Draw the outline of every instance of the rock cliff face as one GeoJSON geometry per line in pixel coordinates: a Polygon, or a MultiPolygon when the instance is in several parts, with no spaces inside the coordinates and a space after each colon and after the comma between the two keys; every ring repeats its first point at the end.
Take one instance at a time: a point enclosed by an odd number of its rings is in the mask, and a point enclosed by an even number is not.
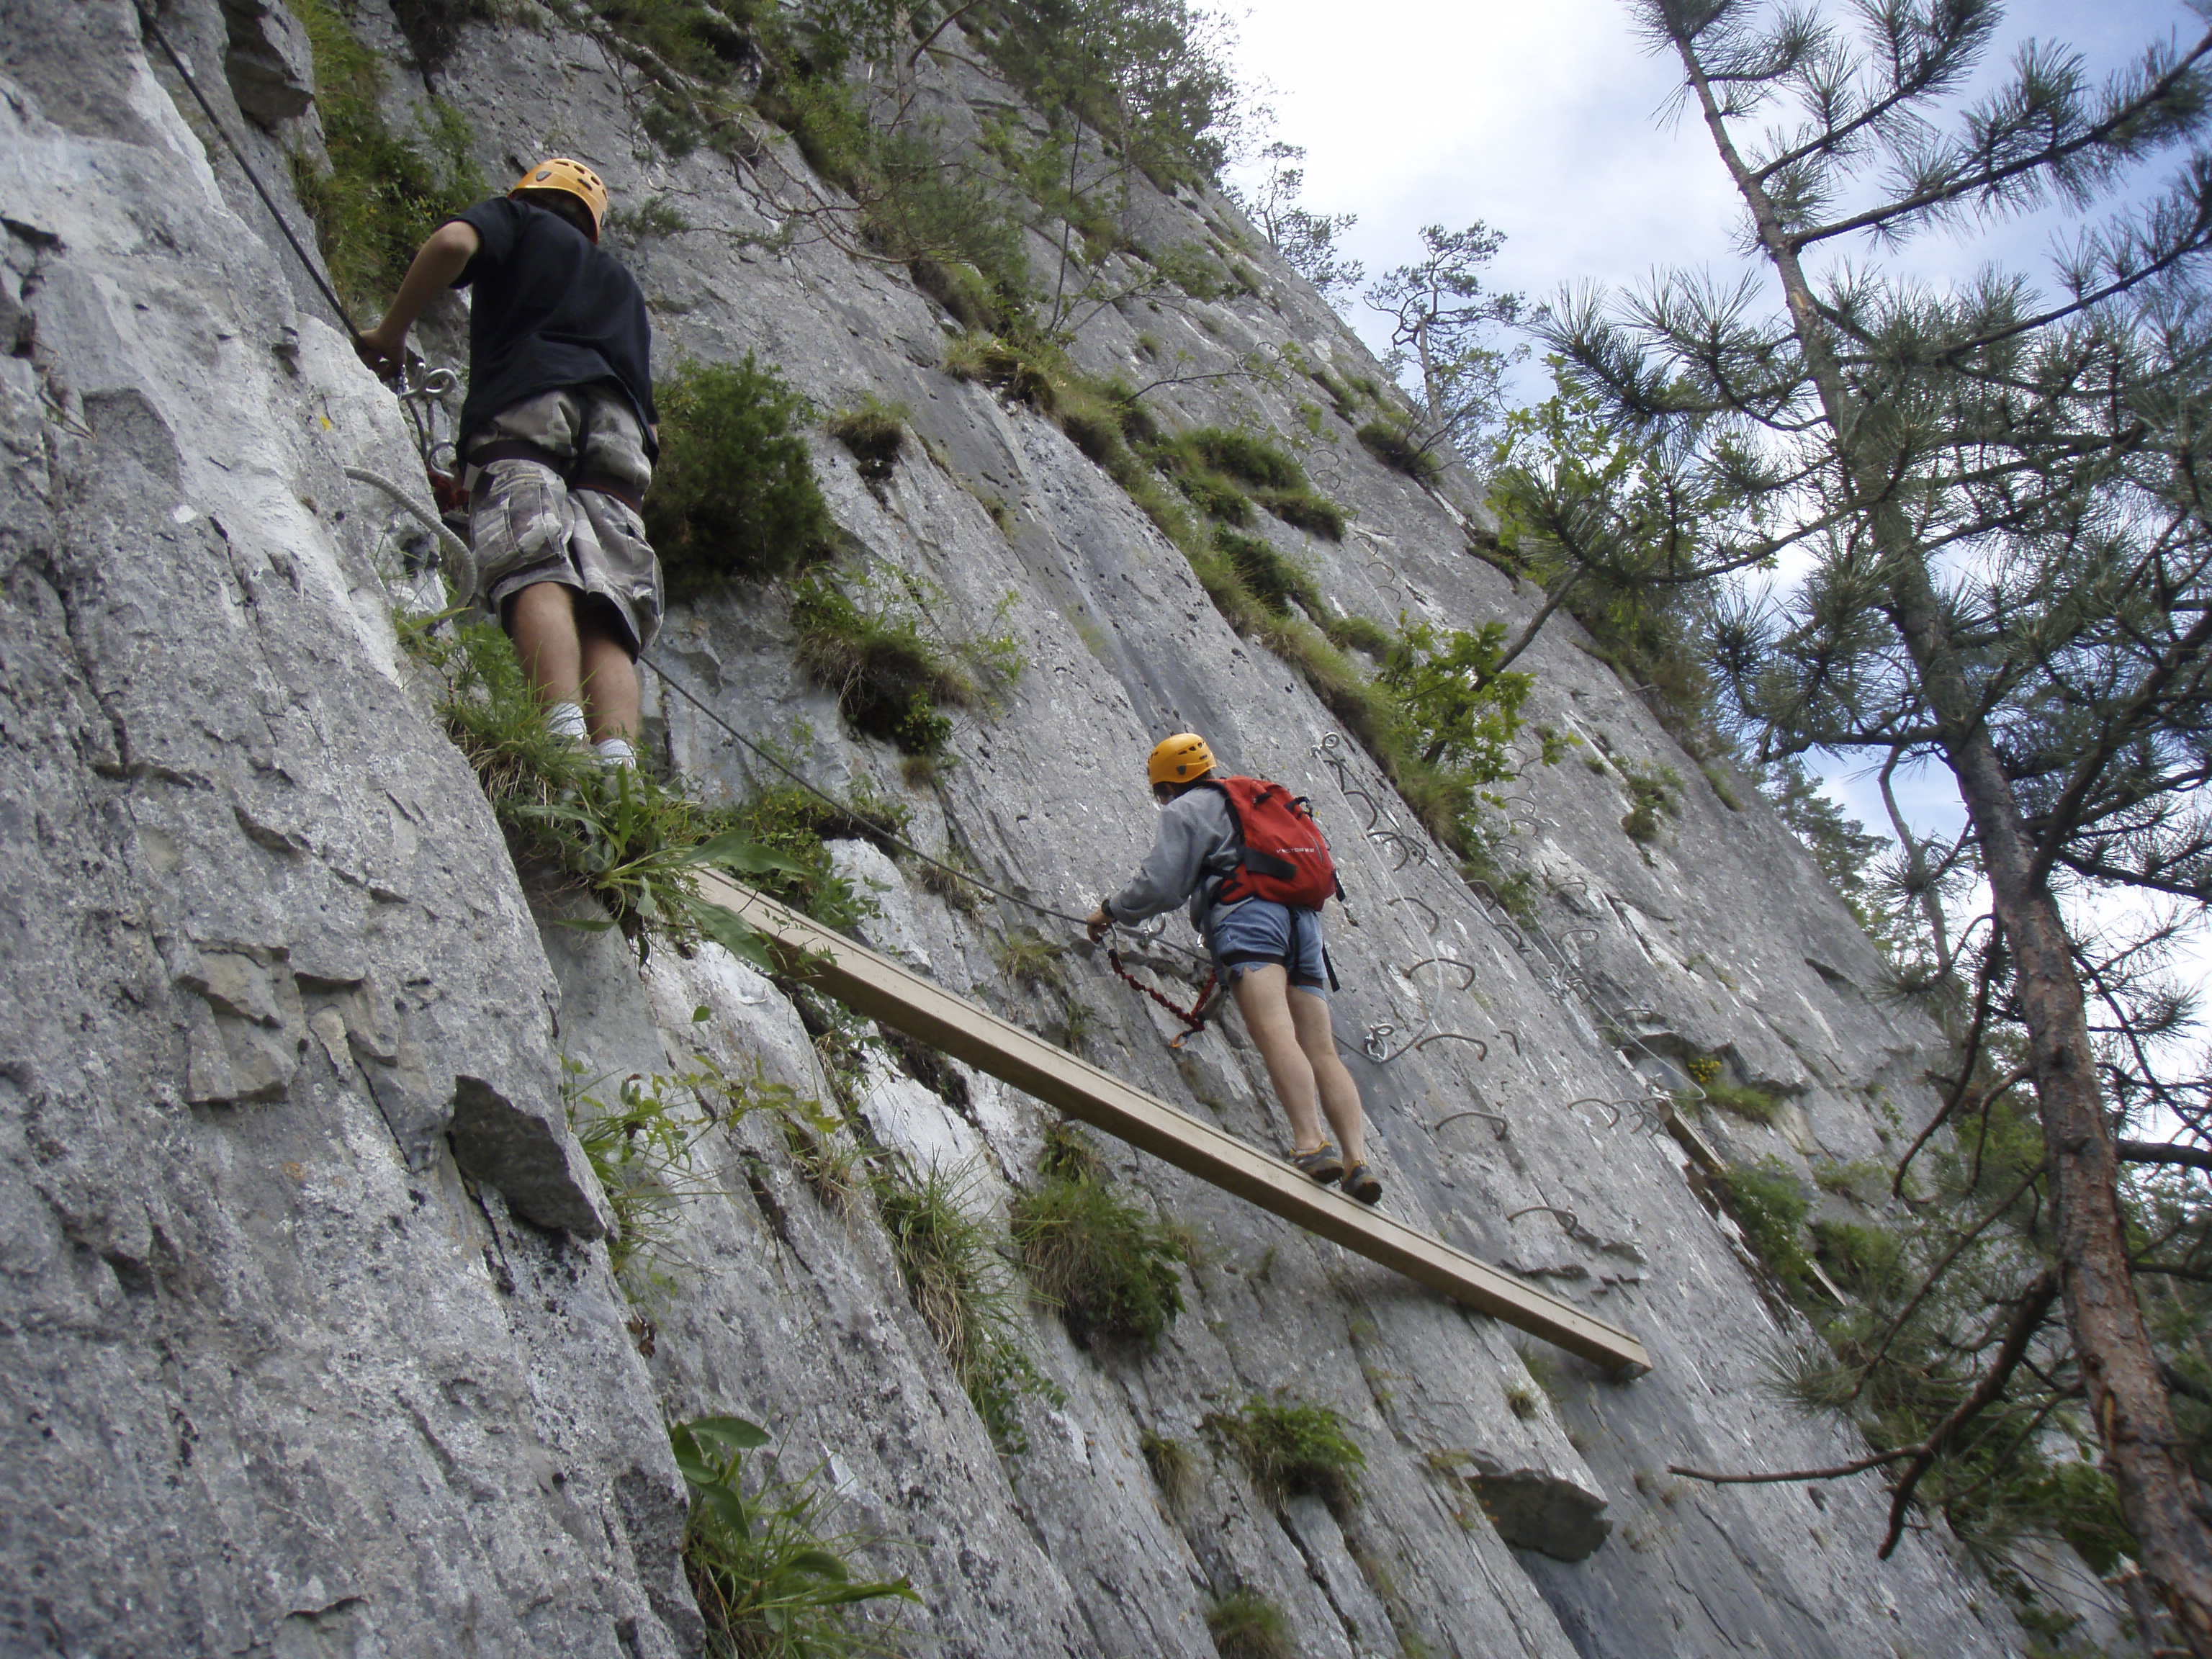
{"type": "MultiPolygon", "coordinates": [[[[1879,960],[1806,857],[1746,788],[1731,805],[1563,620],[1536,647],[1531,715],[1589,745],[1516,788],[1518,854],[1538,878],[1540,935],[1474,896],[1295,674],[1223,623],[1182,556],[1053,424],[945,373],[945,323],[903,276],[807,243],[774,256],[724,234],[768,230],[714,156],[671,160],[642,142],[610,63],[548,33],[471,25],[434,83],[470,119],[487,177],[555,140],[631,192],[665,191],[690,225],[629,249],[669,356],[762,356],[829,407],[871,393],[906,404],[923,443],[875,489],[826,441],[816,456],[841,529],[871,558],[938,585],[948,627],[1011,630],[1028,660],[1001,711],[963,718],[944,777],[919,791],[795,667],[784,597],[735,590],[673,613],[649,684],[654,736],[684,772],[741,793],[760,780],[727,731],[783,733],[811,777],[903,798],[918,841],[1051,909],[1079,914],[1134,866],[1152,829],[1139,763],[1158,735],[1195,727],[1237,769],[1297,781],[1333,832],[1351,899],[1333,932],[1337,1028],[1366,1100],[1391,1211],[1638,1332],[1656,1370],[1621,1385],[1557,1356],[1539,1388],[1511,1333],[1122,1148],[1105,1149],[1122,1189],[1193,1230],[1186,1312],[1153,1353],[1091,1354],[1040,1310],[1029,1337],[1062,1402],[1024,1399],[1024,1452],[999,1453],[909,1299],[877,1217],[823,1206],[763,1115],[716,1137],[713,1190],[686,1203],[646,1345],[607,1264],[605,1201],[563,1119],[561,1056],[596,1077],[717,1064],[821,1095],[828,1085],[793,1004],[719,949],[637,967],[615,940],[533,919],[489,809],[398,652],[378,551],[391,503],[345,469],[420,480],[401,415],[353,356],[127,0],[19,0],[0,46],[4,607],[0,635],[6,997],[0,999],[2,1647],[72,1654],[680,1654],[701,1638],[678,1559],[685,1504],[663,1421],[734,1412],[772,1427],[787,1474],[821,1464],[873,1568],[913,1575],[931,1653],[1208,1655],[1207,1602],[1241,1588],[1277,1602],[1304,1655],[2007,1655],[2027,1644],[1981,1583],[1930,1537],[1873,1560],[1884,1502],[1872,1477],[1816,1487],[1692,1488],[1665,1467],[1817,1466],[1862,1449],[1770,1396],[1763,1364],[1794,1333],[1672,1139],[1614,1106],[1686,1054],[1716,1054],[1787,1102],[1773,1127],[1706,1129],[1734,1158],[1874,1157],[1890,1110],[1919,1117],[1928,1031],[1870,997],[1879,960]],[[1264,1500],[1200,1422],[1274,1390],[1339,1411],[1367,1458],[1360,1505],[1264,1500]],[[1670,765],[1689,782],[1655,844],[1624,836],[1625,770],[1670,765]],[[1194,1448],[1197,1489],[1170,1504],[1139,1449],[1148,1433],[1194,1448]]],[[[994,944],[1034,915],[952,906],[871,844],[838,852],[880,906],[868,939],[1025,1023],[1072,1028],[1087,1056],[1264,1147],[1283,1144],[1255,1056],[1233,1019],[1174,1053],[1171,1025],[1070,942],[1065,995],[1006,979],[994,944]]],[[[1386,471],[1327,416],[1305,466],[1355,520],[1340,546],[1267,524],[1341,611],[1457,626],[1527,615],[1530,597],[1467,552],[1468,501],[1386,471]]],[[[272,185],[313,125],[296,22],[268,3],[171,0],[159,21],[272,185]]],[[[1182,351],[1208,366],[1271,345],[1371,374],[1358,344],[1291,272],[1261,256],[1259,295],[1098,315],[1075,354],[1098,373],[1182,351]]],[[[1034,1179],[1049,1112],[978,1075],[958,1106],[877,1058],[860,1108],[881,1145],[972,1176],[979,1212],[1034,1179]]],[[[1164,423],[1301,422],[1295,389],[1248,380],[1161,387],[1150,400],[1164,423]]],[[[1147,193],[1132,208],[1158,246],[1234,219],[1223,201],[1147,193]]],[[[379,0],[356,12],[407,104],[427,88],[379,0]]]]}

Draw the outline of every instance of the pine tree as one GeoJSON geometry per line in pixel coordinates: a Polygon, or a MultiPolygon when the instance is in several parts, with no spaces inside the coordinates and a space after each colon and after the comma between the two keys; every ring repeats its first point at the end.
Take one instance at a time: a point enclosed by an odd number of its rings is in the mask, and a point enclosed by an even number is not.
{"type": "Polygon", "coordinates": [[[1996,949],[1981,951],[1969,1048],[1947,1111],[1987,1109],[2018,1081],[2033,1086],[2040,1144],[2017,1192],[2044,1205],[2047,1267],[2026,1258],[1972,1349],[1980,1372],[1921,1443],[1884,1451],[1898,1489],[1889,1548],[1926,1472],[2036,1364],[2046,1316],[2062,1308],[2080,1387],[2142,1565],[2199,1659],[2212,1656],[2212,1508],[2174,1419],[2172,1361],[2146,1312],[2143,1274],[2191,1284],[2205,1273],[2207,1204],[2185,1200],[2164,1236],[2147,1235],[2123,1194],[2123,1162],[2201,1170],[2212,1130],[2203,1078],[2175,1077],[2159,1053],[2185,1008],[2136,974],[2138,953],[2100,934],[2100,899],[2159,895],[2199,915],[2212,896],[2212,511],[2204,464],[2212,412],[2212,325],[2198,278],[2212,236],[2212,158],[2196,146],[2212,125],[2212,40],[2149,45],[2129,70],[2094,86],[2073,53],[2031,43],[1990,94],[1963,101],[2001,22],[1992,0],[1863,0],[1840,25],[1811,7],[1747,0],[1632,0],[1641,28],[1681,70],[1683,108],[1705,126],[1741,199],[1753,268],[1733,281],[1675,273],[1626,301],[1571,295],[1550,316],[1546,336],[1626,430],[1665,436],[1721,513],[1699,526],[1723,562],[1787,556],[1811,572],[1785,605],[1724,611],[1713,626],[1715,660],[1765,759],[1820,750],[1895,764],[1929,758],[1954,775],[1966,817],[1966,840],[1905,873],[1968,867],[1987,884],[1996,949]],[[1878,255],[1931,233],[1963,233],[2052,201],[2105,216],[2061,258],[2053,292],[2001,270],[1946,288],[1886,273],[1878,255]],[[2109,205],[2148,164],[2181,152],[2172,183],[2136,206],[2109,205]],[[1986,1046],[2008,1016],[2019,1031],[2018,1064],[1984,1085],[1986,1046]]]}

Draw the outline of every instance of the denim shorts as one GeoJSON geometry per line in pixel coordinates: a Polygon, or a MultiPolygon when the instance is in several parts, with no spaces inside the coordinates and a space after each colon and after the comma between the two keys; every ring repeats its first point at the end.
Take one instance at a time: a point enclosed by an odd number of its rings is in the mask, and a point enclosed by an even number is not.
{"type": "Polygon", "coordinates": [[[1328,977],[1320,911],[1294,908],[1259,898],[1249,898],[1212,912],[1206,941],[1224,979],[1232,983],[1249,968],[1271,964],[1286,966],[1291,985],[1326,998],[1328,977]]]}

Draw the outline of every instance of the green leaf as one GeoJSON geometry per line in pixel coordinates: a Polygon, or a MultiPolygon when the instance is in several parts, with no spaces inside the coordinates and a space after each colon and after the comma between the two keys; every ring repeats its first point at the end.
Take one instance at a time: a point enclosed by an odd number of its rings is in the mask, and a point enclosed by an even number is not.
{"type": "Polygon", "coordinates": [[[727,908],[685,894],[681,900],[689,915],[703,933],[741,959],[770,974],[780,970],[766,938],[727,908]]]}
{"type": "Polygon", "coordinates": [[[742,1498],[723,1485],[707,1485],[698,1487],[699,1499],[722,1522],[741,1536],[750,1536],[750,1517],[742,1498]]]}
{"type": "Polygon", "coordinates": [[[734,1416],[718,1416],[696,1419],[684,1425],[692,1435],[719,1443],[741,1451],[757,1449],[769,1444],[772,1437],[768,1431],[747,1419],[734,1416]]]}
{"type": "Polygon", "coordinates": [[[912,1588],[908,1579],[903,1577],[898,1580],[851,1583],[818,1589],[811,1598],[821,1605],[841,1605],[886,1597],[894,1597],[918,1602],[921,1599],[912,1588]]]}
{"type": "Polygon", "coordinates": [[[792,1555],[786,1564],[787,1571],[809,1574],[842,1583],[849,1580],[850,1573],[844,1562],[833,1554],[821,1549],[803,1549],[792,1555]]]}
{"type": "Polygon", "coordinates": [[[696,1455],[678,1451],[675,1459],[680,1472],[689,1484],[703,1491],[714,1487],[720,1477],[712,1468],[696,1455]]]}
{"type": "Polygon", "coordinates": [[[684,855],[687,862],[713,866],[754,874],[775,872],[805,877],[811,872],[806,867],[767,847],[748,840],[742,831],[732,830],[702,842],[684,855]]]}

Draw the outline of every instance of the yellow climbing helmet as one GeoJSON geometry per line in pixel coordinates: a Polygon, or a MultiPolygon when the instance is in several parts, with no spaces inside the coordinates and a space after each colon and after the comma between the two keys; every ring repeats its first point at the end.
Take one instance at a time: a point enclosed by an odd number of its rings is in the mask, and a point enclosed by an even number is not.
{"type": "Polygon", "coordinates": [[[561,191],[580,199],[590,212],[593,227],[592,240],[597,241],[599,228],[604,224],[610,204],[609,193],[599,176],[592,169],[568,157],[553,157],[544,160],[520,179],[509,192],[510,196],[538,190],[561,191]]]}
{"type": "Polygon", "coordinates": [[[1206,741],[1197,734],[1186,732],[1172,736],[1162,741],[1152,751],[1148,764],[1149,779],[1154,786],[1188,782],[1212,769],[1215,760],[1206,741]]]}

